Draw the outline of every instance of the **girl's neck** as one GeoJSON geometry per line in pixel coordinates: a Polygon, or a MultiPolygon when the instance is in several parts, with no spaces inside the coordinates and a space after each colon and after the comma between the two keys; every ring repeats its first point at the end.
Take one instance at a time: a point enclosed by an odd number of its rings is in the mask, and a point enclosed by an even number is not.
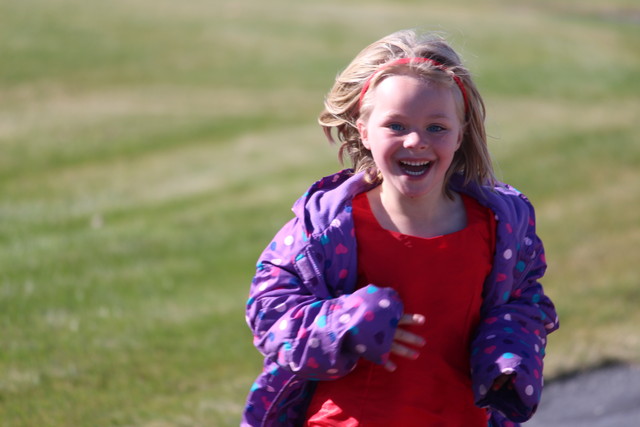
{"type": "Polygon", "coordinates": [[[466,225],[466,214],[461,196],[455,192],[452,200],[443,193],[437,194],[429,194],[419,198],[409,198],[400,196],[390,192],[385,192],[383,186],[381,185],[368,192],[367,196],[374,215],[382,227],[388,230],[399,232],[403,234],[426,238],[449,234],[463,229],[466,225]]]}

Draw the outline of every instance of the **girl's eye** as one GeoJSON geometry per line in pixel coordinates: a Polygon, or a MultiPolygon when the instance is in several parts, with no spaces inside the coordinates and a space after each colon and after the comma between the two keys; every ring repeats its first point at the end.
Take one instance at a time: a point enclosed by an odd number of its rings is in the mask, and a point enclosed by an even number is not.
{"type": "Polygon", "coordinates": [[[435,132],[433,133],[441,132],[445,130],[445,128],[439,125],[431,125],[427,127],[427,131],[430,132],[435,132]]]}
{"type": "Polygon", "coordinates": [[[400,125],[402,124],[395,123],[391,123],[393,124],[389,124],[388,127],[390,130],[399,132],[404,130],[404,126],[400,125]]]}

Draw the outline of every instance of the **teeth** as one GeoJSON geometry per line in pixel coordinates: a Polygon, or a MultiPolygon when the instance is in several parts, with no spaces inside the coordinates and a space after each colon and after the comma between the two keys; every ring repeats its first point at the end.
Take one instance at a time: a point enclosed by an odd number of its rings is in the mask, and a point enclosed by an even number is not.
{"type": "Polygon", "coordinates": [[[431,162],[429,161],[399,161],[400,164],[405,172],[406,173],[413,176],[419,176],[426,173],[427,169],[431,162]]]}
{"type": "Polygon", "coordinates": [[[426,166],[431,162],[429,161],[419,162],[415,161],[401,161],[400,163],[404,164],[404,165],[420,167],[422,166],[426,166]]]}

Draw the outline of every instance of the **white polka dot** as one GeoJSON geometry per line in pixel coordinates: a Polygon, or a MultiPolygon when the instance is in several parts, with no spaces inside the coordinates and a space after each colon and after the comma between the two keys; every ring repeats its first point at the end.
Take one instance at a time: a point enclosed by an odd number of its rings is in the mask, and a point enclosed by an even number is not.
{"type": "Polygon", "coordinates": [[[270,261],[272,262],[271,263],[275,265],[280,265],[282,263],[282,259],[274,259],[270,261]]]}
{"type": "Polygon", "coordinates": [[[487,390],[486,386],[481,384],[479,387],[478,392],[479,390],[480,395],[486,395],[487,391],[487,390]]]}
{"type": "Polygon", "coordinates": [[[531,246],[532,244],[533,243],[531,238],[527,237],[525,237],[524,242],[526,246],[531,246]]]}
{"type": "Polygon", "coordinates": [[[286,307],[287,308],[285,303],[283,303],[276,306],[275,310],[279,312],[283,312],[286,311],[286,307]]]}
{"type": "Polygon", "coordinates": [[[285,319],[284,319],[280,322],[279,327],[280,330],[285,330],[287,328],[288,324],[287,320],[285,319]]]}
{"type": "Polygon", "coordinates": [[[338,369],[334,368],[333,368],[326,370],[327,374],[334,375],[334,374],[338,373],[338,369]]]}
{"type": "Polygon", "coordinates": [[[362,354],[366,352],[367,348],[364,344],[359,344],[355,346],[355,350],[359,353],[362,354]]]}
{"type": "Polygon", "coordinates": [[[336,228],[341,226],[341,221],[339,219],[335,219],[331,222],[331,226],[336,227],[336,228]]]}
{"type": "Polygon", "coordinates": [[[539,354],[540,348],[537,343],[536,345],[535,343],[534,348],[537,354],[538,352],[539,354]]]}
{"type": "Polygon", "coordinates": [[[492,335],[489,335],[485,338],[488,340],[494,339],[497,336],[494,334],[490,334],[492,335]]]}
{"type": "Polygon", "coordinates": [[[381,308],[388,308],[390,305],[391,304],[389,300],[387,299],[383,299],[378,302],[380,303],[378,303],[381,308]]]}
{"type": "Polygon", "coordinates": [[[513,254],[512,250],[510,249],[508,249],[504,251],[503,255],[506,260],[508,260],[512,258],[513,254]]]}
{"type": "Polygon", "coordinates": [[[340,316],[339,321],[344,324],[348,323],[351,320],[351,316],[348,314],[344,314],[340,316]]]}
{"type": "Polygon", "coordinates": [[[513,320],[512,319],[510,314],[506,314],[504,317],[505,320],[509,321],[513,320]]]}
{"type": "Polygon", "coordinates": [[[528,385],[524,390],[526,395],[528,396],[532,396],[534,392],[534,389],[532,385],[528,385]]]}
{"type": "Polygon", "coordinates": [[[258,290],[261,291],[265,291],[268,286],[268,285],[266,282],[259,285],[258,290]]]}
{"type": "Polygon", "coordinates": [[[294,237],[291,235],[287,235],[284,240],[284,244],[287,246],[291,246],[292,245],[294,241],[294,237]]]}
{"type": "Polygon", "coordinates": [[[320,341],[316,338],[313,338],[309,339],[309,346],[312,348],[316,348],[320,345],[320,341]]]}

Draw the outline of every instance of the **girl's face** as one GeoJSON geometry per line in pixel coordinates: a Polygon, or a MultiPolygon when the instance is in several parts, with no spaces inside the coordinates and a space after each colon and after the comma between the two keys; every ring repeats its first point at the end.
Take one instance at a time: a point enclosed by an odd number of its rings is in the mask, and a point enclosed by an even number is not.
{"type": "Polygon", "coordinates": [[[463,131],[452,90],[420,79],[410,75],[396,75],[388,77],[379,83],[372,94],[372,109],[367,120],[357,122],[363,145],[371,151],[375,163],[382,175],[382,191],[395,196],[405,197],[413,199],[428,196],[432,199],[444,198],[445,175],[451,164],[455,153],[461,144],[463,131]]]}

